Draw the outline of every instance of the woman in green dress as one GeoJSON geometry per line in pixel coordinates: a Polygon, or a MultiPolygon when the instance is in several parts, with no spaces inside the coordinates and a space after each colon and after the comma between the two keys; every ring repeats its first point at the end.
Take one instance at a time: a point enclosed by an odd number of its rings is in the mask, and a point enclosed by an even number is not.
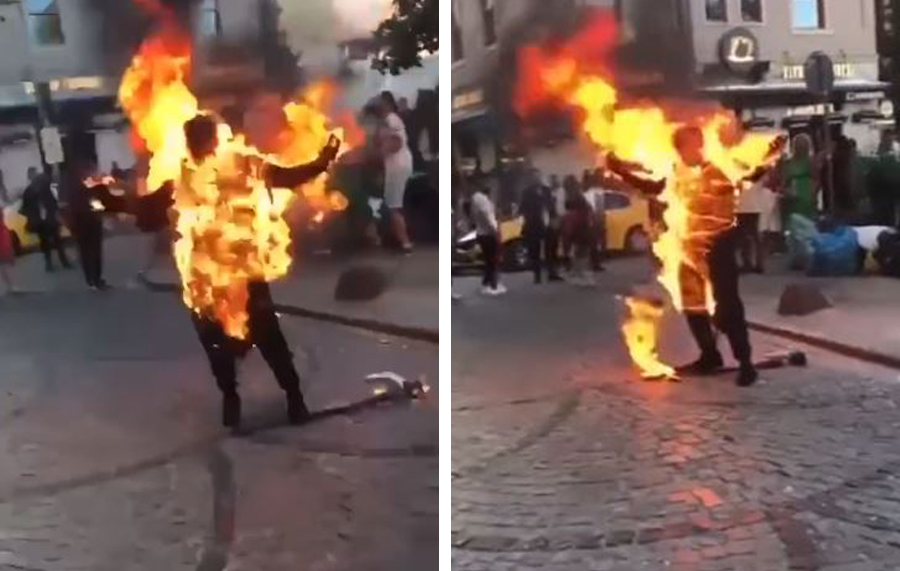
{"type": "Polygon", "coordinates": [[[782,203],[782,214],[787,228],[792,215],[796,214],[804,217],[812,221],[816,220],[818,212],[818,202],[819,182],[817,174],[816,161],[813,156],[811,138],[805,134],[798,134],[793,140],[791,157],[784,162],[783,169],[784,195],[782,203]]]}

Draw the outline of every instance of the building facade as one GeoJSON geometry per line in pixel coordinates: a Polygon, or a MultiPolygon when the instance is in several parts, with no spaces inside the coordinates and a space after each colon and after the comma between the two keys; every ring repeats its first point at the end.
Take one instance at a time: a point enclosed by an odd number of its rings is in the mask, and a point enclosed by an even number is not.
{"type": "MultiPolygon", "coordinates": [[[[881,128],[889,122],[888,85],[881,81],[876,33],[878,27],[876,3],[891,0],[612,0],[608,2],[534,2],[523,0],[456,0],[453,5],[453,116],[455,150],[463,163],[475,161],[486,171],[498,165],[505,131],[504,105],[508,106],[509,91],[496,88],[496,83],[509,85],[516,60],[509,55],[524,38],[541,38],[541,25],[559,26],[560,12],[577,13],[579,6],[603,6],[615,9],[634,60],[669,74],[659,87],[671,96],[674,84],[691,95],[716,100],[739,113],[748,125],[794,131],[822,129],[826,108],[833,128],[855,138],[863,151],[874,148],[881,128]],[[811,95],[806,88],[804,62],[812,52],[825,52],[834,62],[835,87],[827,102],[811,95]]],[[[568,173],[593,165],[592,151],[573,143],[553,142],[550,148],[529,148],[529,159],[545,172],[568,173]]]]}

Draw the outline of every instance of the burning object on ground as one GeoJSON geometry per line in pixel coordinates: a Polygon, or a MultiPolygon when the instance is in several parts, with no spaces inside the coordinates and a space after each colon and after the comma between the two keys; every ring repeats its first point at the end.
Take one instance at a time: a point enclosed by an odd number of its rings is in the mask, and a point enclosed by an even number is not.
{"type": "Polygon", "coordinates": [[[632,360],[640,369],[642,378],[649,380],[677,380],[675,370],[661,361],[658,354],[658,339],[660,328],[660,321],[663,315],[665,308],[664,302],[657,299],[634,297],[625,297],[624,302],[629,311],[622,326],[622,331],[632,360]]]}

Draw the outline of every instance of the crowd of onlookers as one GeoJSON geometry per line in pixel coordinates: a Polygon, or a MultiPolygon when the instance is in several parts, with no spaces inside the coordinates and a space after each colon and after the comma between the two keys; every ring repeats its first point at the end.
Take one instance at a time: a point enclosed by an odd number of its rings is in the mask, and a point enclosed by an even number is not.
{"type": "MultiPolygon", "coordinates": [[[[900,200],[900,146],[891,131],[885,131],[875,156],[861,156],[854,140],[840,134],[829,147],[816,150],[812,136],[802,133],[794,135],[784,156],[772,167],[742,182],[735,209],[739,234],[738,262],[743,272],[763,273],[771,255],[785,255],[789,269],[816,275],[853,275],[868,267],[887,275],[900,276],[900,237],[897,211],[900,200]]],[[[580,176],[544,176],[536,169],[528,168],[512,194],[509,189],[492,188],[496,179],[483,174],[477,171],[456,181],[464,189],[457,213],[463,213],[455,227],[476,229],[485,267],[482,292],[490,296],[506,292],[498,277],[503,244],[497,214],[501,209],[507,217],[521,216],[534,281],[566,279],[574,283],[588,285],[594,283],[594,272],[602,271],[606,231],[606,191],[637,192],[602,168],[586,171],[580,176]]],[[[660,224],[664,207],[650,197],[652,225],[660,224]]]]}

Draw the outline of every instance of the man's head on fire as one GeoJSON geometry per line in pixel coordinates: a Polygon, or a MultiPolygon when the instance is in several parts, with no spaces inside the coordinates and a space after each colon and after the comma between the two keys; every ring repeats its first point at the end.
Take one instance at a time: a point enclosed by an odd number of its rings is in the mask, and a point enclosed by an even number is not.
{"type": "Polygon", "coordinates": [[[704,142],[704,136],[702,131],[697,126],[682,126],[674,132],[673,143],[681,158],[684,163],[689,166],[698,166],[704,163],[705,159],[703,154],[704,142]]]}
{"type": "Polygon", "coordinates": [[[189,151],[196,162],[201,162],[209,156],[215,154],[218,143],[218,126],[216,121],[213,117],[206,115],[197,115],[192,119],[185,123],[184,129],[189,151]]]}

